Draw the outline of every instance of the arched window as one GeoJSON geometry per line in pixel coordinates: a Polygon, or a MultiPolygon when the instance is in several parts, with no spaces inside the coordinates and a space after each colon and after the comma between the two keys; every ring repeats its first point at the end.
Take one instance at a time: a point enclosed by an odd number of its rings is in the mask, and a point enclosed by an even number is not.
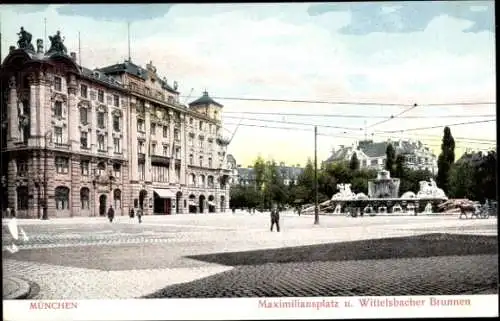
{"type": "Polygon", "coordinates": [[[199,178],[199,183],[200,187],[204,187],[205,185],[205,177],[204,175],[200,175],[199,178]]]}
{"type": "Polygon", "coordinates": [[[90,193],[89,189],[87,187],[83,187],[82,189],[81,187],[80,193],[81,209],[83,210],[87,210],[91,207],[89,207],[89,202],[90,196],[89,198],[90,193]]]}
{"type": "Polygon", "coordinates": [[[119,189],[115,189],[113,195],[114,202],[114,206],[116,209],[121,208],[121,190],[119,189]]]}
{"type": "Polygon", "coordinates": [[[60,186],[55,189],[55,193],[56,209],[59,210],[65,210],[69,209],[69,188],[64,186],[60,186]]]}
{"type": "Polygon", "coordinates": [[[29,197],[29,191],[27,186],[19,186],[17,189],[17,209],[20,210],[26,210],[28,209],[29,197]]]}
{"type": "Polygon", "coordinates": [[[189,174],[189,181],[190,185],[194,186],[195,184],[196,186],[196,178],[194,174],[189,174]]]}
{"type": "Polygon", "coordinates": [[[209,177],[208,175],[208,185],[211,189],[212,188],[214,187],[214,177],[210,175],[209,177]]]}

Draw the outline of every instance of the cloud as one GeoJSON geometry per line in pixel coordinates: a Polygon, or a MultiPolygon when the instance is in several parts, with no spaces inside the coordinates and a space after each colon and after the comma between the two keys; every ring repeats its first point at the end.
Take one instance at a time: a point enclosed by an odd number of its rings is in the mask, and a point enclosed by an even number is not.
{"type": "Polygon", "coordinates": [[[34,13],[38,12],[42,12],[46,10],[49,6],[50,5],[14,5],[10,6],[1,6],[17,13],[24,14],[34,13]]]}
{"type": "Polygon", "coordinates": [[[472,22],[471,26],[462,31],[476,33],[484,31],[494,32],[494,17],[493,2],[485,1],[439,1],[435,2],[415,1],[396,6],[390,3],[349,3],[327,4],[312,4],[308,9],[309,15],[316,16],[331,12],[351,12],[351,22],[340,30],[341,33],[352,35],[365,35],[376,32],[395,33],[409,33],[425,30],[428,25],[433,19],[442,15],[447,15],[472,22]],[[483,10],[477,10],[479,5],[483,10]]]}
{"type": "Polygon", "coordinates": [[[82,5],[65,5],[56,9],[59,14],[69,16],[89,17],[98,20],[124,21],[137,22],[135,21],[151,20],[165,16],[174,4],[131,4],[127,5],[97,4],[84,4],[82,5]]]}

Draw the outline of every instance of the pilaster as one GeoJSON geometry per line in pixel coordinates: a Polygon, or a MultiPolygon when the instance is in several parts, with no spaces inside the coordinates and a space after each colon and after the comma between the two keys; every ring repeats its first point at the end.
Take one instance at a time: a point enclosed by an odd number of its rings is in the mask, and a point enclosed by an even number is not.
{"type": "Polygon", "coordinates": [[[187,150],[186,127],[186,123],[185,114],[181,114],[180,129],[180,135],[181,143],[180,141],[181,151],[180,155],[181,159],[180,178],[180,184],[186,184],[186,179],[187,155],[188,151],[187,150]]]}
{"type": "Polygon", "coordinates": [[[77,96],[76,98],[77,90],[77,83],[75,75],[71,74],[69,77],[68,88],[68,101],[67,105],[68,129],[68,144],[70,144],[72,150],[79,150],[79,135],[78,131],[79,115],[77,105],[77,96]]]}
{"type": "Polygon", "coordinates": [[[16,141],[20,140],[19,121],[18,98],[16,86],[16,80],[15,76],[11,76],[9,83],[9,94],[8,103],[9,125],[9,140],[16,141]]]}
{"type": "MultiPolygon", "coordinates": [[[[37,121],[38,114],[40,110],[40,103],[37,96],[37,92],[39,91],[39,82],[34,73],[29,76],[29,96],[30,118],[30,135],[31,137],[39,135],[39,131],[37,121]]],[[[32,145],[34,144],[29,144],[32,145]]]]}
{"type": "MultiPolygon", "coordinates": [[[[129,122],[128,126],[130,130],[128,137],[128,143],[129,141],[128,147],[129,171],[130,175],[129,176],[130,180],[138,181],[138,157],[137,150],[138,146],[137,137],[137,115],[136,102],[135,98],[132,98],[130,103],[129,122]]],[[[135,197],[132,195],[132,199],[135,197]]]]}
{"type": "Polygon", "coordinates": [[[168,124],[169,128],[168,135],[169,135],[168,139],[170,151],[170,161],[171,159],[169,166],[169,183],[173,183],[176,184],[180,183],[177,179],[175,171],[176,162],[175,153],[174,127],[173,116],[173,112],[170,110],[168,110],[168,116],[169,122],[168,124]]]}

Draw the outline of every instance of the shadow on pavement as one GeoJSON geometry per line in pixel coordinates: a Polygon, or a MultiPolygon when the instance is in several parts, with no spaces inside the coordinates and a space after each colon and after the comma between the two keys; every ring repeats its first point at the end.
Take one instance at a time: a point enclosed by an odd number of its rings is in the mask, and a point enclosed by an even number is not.
{"type": "Polygon", "coordinates": [[[233,252],[188,256],[189,258],[207,262],[230,266],[257,265],[272,263],[313,262],[359,260],[388,259],[442,256],[459,256],[485,254],[498,254],[498,242],[496,236],[447,234],[438,233],[407,237],[402,237],[335,243],[273,249],[238,252],[233,252]]]}

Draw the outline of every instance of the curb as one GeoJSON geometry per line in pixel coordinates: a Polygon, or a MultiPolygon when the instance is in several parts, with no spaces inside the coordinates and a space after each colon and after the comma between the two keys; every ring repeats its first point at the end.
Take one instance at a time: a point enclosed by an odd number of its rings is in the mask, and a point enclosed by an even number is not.
{"type": "Polygon", "coordinates": [[[31,289],[30,284],[26,281],[22,279],[15,277],[3,277],[3,300],[8,300],[25,299],[29,296],[31,289]]]}

